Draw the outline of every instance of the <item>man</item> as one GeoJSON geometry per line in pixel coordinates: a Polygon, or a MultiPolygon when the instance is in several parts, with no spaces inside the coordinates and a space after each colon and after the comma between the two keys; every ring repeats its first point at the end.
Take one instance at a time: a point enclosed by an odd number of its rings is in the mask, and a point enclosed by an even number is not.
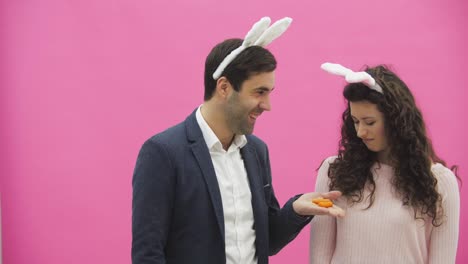
{"type": "MultiPolygon", "coordinates": [[[[252,134],[256,120],[263,112],[271,109],[269,97],[274,88],[276,60],[269,51],[249,40],[248,33],[245,40],[229,39],[215,46],[206,59],[205,70],[205,88],[204,103],[193,112],[185,121],[154,136],[145,142],[139,154],[133,177],[132,254],[132,264],[168,263],[233,264],[268,264],[268,256],[276,253],[297,236],[300,230],[311,220],[311,216],[318,214],[341,215],[340,209],[335,207],[327,209],[318,207],[311,202],[312,198],[321,196],[326,198],[335,199],[342,194],[335,192],[321,194],[311,193],[293,197],[281,209],[273,191],[267,145],[252,134]]],[[[262,32],[253,34],[261,35],[268,26],[260,25],[262,32]]]]}

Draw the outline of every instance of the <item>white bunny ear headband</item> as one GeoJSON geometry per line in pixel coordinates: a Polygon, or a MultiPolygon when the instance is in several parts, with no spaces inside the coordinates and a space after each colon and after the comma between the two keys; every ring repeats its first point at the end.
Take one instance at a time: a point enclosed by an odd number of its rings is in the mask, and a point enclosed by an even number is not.
{"type": "Polygon", "coordinates": [[[369,88],[374,90],[382,94],[383,94],[383,90],[380,86],[371,75],[366,72],[355,72],[341,65],[327,62],[322,64],[321,68],[329,73],[337,75],[343,76],[348,83],[362,83],[369,87],[369,88]]]}
{"type": "Polygon", "coordinates": [[[283,34],[289,26],[293,19],[286,17],[277,21],[272,25],[270,27],[271,19],[268,17],[264,17],[255,23],[247,34],[241,46],[240,46],[234,50],[227,56],[224,59],[217,68],[213,75],[213,79],[216,80],[220,77],[224,70],[242,51],[251,46],[259,46],[264,47],[270,43],[275,39],[283,34]]]}

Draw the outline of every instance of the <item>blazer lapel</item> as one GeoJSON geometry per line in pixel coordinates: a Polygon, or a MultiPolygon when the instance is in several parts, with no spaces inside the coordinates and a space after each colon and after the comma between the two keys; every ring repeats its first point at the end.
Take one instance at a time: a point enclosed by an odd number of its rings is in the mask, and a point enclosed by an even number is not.
{"type": "Polygon", "coordinates": [[[217,179],[211,158],[209,151],[200,128],[198,124],[196,118],[195,111],[185,120],[188,140],[191,142],[190,147],[199,165],[206,183],[210,196],[211,200],[215,213],[217,219],[218,225],[224,241],[225,236],[224,223],[224,216],[220,191],[217,179]]]}
{"type": "Polygon", "coordinates": [[[241,153],[247,173],[254,203],[253,205],[256,205],[258,201],[262,200],[260,195],[262,194],[257,191],[262,189],[261,172],[257,155],[255,150],[248,144],[243,148],[241,149],[241,153]]]}
{"type": "Polygon", "coordinates": [[[254,217],[254,225],[256,233],[257,254],[259,255],[259,259],[263,257],[268,256],[268,252],[264,252],[268,247],[268,234],[267,209],[266,203],[263,202],[265,198],[261,196],[264,196],[262,181],[262,173],[256,150],[250,145],[248,144],[240,150],[243,158],[249,181],[252,198],[252,206],[254,217]]]}

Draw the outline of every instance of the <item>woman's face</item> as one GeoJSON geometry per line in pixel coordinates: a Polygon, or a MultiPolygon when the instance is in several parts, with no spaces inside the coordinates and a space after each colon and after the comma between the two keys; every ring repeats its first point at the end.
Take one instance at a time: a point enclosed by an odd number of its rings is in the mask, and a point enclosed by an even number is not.
{"type": "Polygon", "coordinates": [[[378,110],[377,105],[372,103],[368,101],[359,101],[355,102],[350,102],[350,110],[351,116],[353,120],[355,129],[357,135],[363,142],[367,147],[371,151],[379,153],[379,156],[383,155],[387,156],[388,150],[388,144],[387,137],[385,131],[385,122],[383,113],[378,110]]]}

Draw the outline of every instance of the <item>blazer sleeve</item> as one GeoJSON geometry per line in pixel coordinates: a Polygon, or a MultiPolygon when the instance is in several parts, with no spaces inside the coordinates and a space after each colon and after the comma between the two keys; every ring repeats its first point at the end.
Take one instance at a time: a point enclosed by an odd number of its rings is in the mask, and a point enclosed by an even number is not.
{"type": "Polygon", "coordinates": [[[164,250],[168,236],[171,220],[171,213],[173,205],[175,169],[173,167],[173,162],[170,157],[166,147],[152,138],[144,143],[139,153],[134,171],[132,183],[133,189],[132,212],[132,244],[131,255],[133,264],[161,264],[166,262],[164,250]]]}
{"type": "Polygon", "coordinates": [[[269,241],[269,255],[271,256],[277,253],[297,236],[304,226],[308,224],[313,217],[305,217],[297,215],[293,210],[292,203],[302,195],[297,195],[288,200],[285,205],[281,209],[275,196],[272,184],[270,163],[269,158],[268,149],[265,145],[266,151],[266,156],[265,160],[267,173],[267,184],[264,188],[266,200],[268,205],[269,241]]]}
{"type": "Polygon", "coordinates": [[[437,185],[439,193],[442,197],[442,206],[443,220],[441,225],[433,228],[430,237],[429,259],[428,263],[432,264],[455,263],[458,243],[459,229],[460,201],[459,190],[457,180],[453,172],[439,164],[432,170],[438,181],[437,185]]]}
{"type": "MultiPolygon", "coordinates": [[[[330,263],[335,249],[336,239],[336,217],[321,216],[313,219],[311,223],[309,251],[310,263],[317,264],[321,263],[326,264],[330,263]]],[[[334,158],[332,157],[324,161],[319,169],[315,189],[316,192],[328,192],[329,190],[328,184],[329,184],[328,172],[329,168],[329,164],[333,162],[334,158]]]]}

